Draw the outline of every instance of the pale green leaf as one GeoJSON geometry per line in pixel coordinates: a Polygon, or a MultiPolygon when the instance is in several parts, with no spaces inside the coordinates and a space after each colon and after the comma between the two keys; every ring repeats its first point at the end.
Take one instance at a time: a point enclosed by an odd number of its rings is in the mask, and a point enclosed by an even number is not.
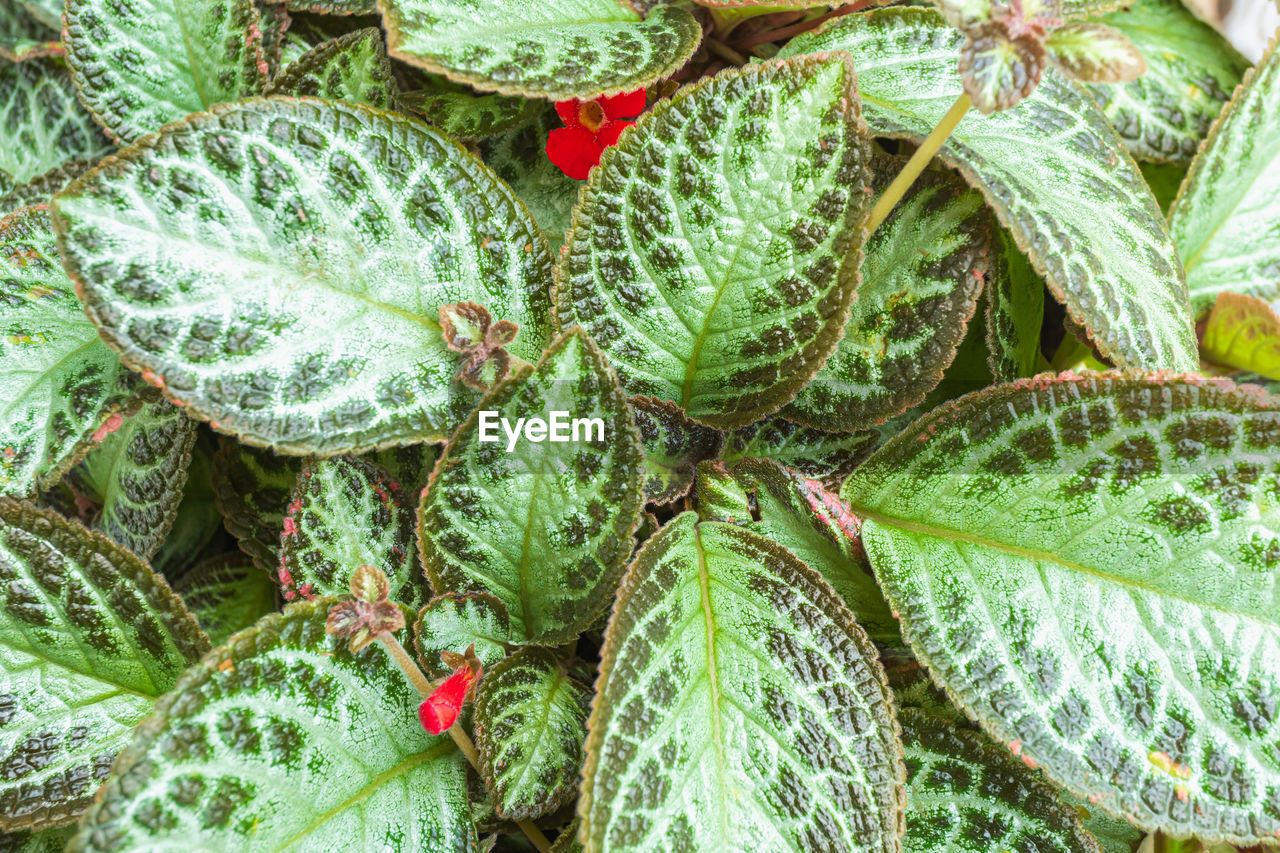
{"type": "Polygon", "coordinates": [[[1063,373],[994,387],[937,409],[888,443],[852,475],[841,494],[863,521],[862,539],[882,587],[902,622],[904,637],[940,684],[990,735],[1075,794],[1145,829],[1251,845],[1280,833],[1280,755],[1275,748],[1280,675],[1280,486],[1276,462],[1280,441],[1280,399],[1236,388],[1228,381],[1169,375],[1063,373]]]}
{"type": "Polygon", "coordinates": [[[851,471],[874,451],[880,437],[875,430],[866,430],[850,433],[832,433],[806,426],[775,416],[728,433],[722,458],[730,462],[745,458],[771,459],[796,470],[832,489],[838,488],[851,471]]]}
{"type": "MultiPolygon", "coordinates": [[[[546,101],[495,94],[477,94],[461,86],[456,88],[442,86],[403,93],[401,99],[405,106],[422,116],[427,122],[437,127],[446,135],[462,141],[476,141],[524,125],[540,115],[546,108],[546,101]]],[[[518,196],[522,193],[512,184],[518,196]]]]}
{"type": "Polygon", "coordinates": [[[270,451],[249,447],[224,438],[213,458],[212,481],[217,506],[226,528],[238,541],[240,549],[252,558],[258,568],[274,577],[280,566],[280,539],[283,528],[283,520],[302,465],[301,460],[278,455],[270,451]]]}
{"type": "Polygon", "coordinates": [[[1280,297],[1280,38],[1276,38],[1216,121],[1189,171],[1170,214],[1170,227],[1186,267],[1193,308],[1198,319],[1208,312],[1218,294],[1229,291],[1270,300],[1280,297]]]}
{"type": "Polygon", "coordinates": [[[1140,160],[1188,164],[1249,64],[1214,28],[1201,21],[1179,0],[1135,0],[1128,8],[1107,14],[1098,20],[1126,35],[1143,55],[1147,69],[1145,75],[1125,84],[1091,84],[1086,88],[1118,131],[1132,154],[1140,160]]]}
{"type": "Polygon", "coordinates": [[[61,30],[61,17],[65,4],[59,0],[9,0],[9,2],[20,2],[24,9],[34,18],[48,28],[57,31],[61,30]]]}
{"type": "Polygon", "coordinates": [[[172,121],[219,104],[258,94],[266,82],[267,68],[259,16],[254,0],[67,0],[65,36],[67,62],[82,101],[110,136],[121,143],[130,143],[172,121]]]}
{"type": "Polygon", "coordinates": [[[693,482],[695,467],[700,461],[717,457],[725,439],[722,433],[689,420],[679,408],[672,403],[645,397],[632,397],[631,402],[644,448],[646,474],[644,486],[645,501],[660,504],[676,501],[686,494],[693,482]]]}
{"type": "Polygon", "coordinates": [[[65,264],[82,288],[88,311],[112,346],[190,412],[251,443],[289,452],[350,452],[443,439],[476,403],[478,395],[453,381],[462,357],[448,350],[439,329],[439,306],[462,301],[478,302],[521,329],[509,351],[527,360],[537,358],[549,336],[549,248],[531,219],[496,176],[458,145],[414,119],[340,101],[271,98],[247,100],[179,121],[100,166],[59,194],[52,204],[65,264]]]}
{"type": "MultiPolygon", "coordinates": [[[[939,381],[953,358],[976,308],[990,264],[995,223],[980,194],[949,173],[923,174],[865,244],[860,286],[838,348],[780,415],[828,431],[847,432],[866,429],[919,403],[939,381]]],[[[886,157],[875,171],[873,192],[880,193],[903,164],[886,157]]]]}
{"type": "Polygon", "coordinates": [[[444,593],[432,599],[422,608],[414,625],[414,646],[420,666],[431,678],[444,678],[453,670],[442,662],[441,651],[449,651],[462,655],[473,644],[477,658],[487,668],[507,656],[508,646],[518,645],[519,639],[512,631],[508,610],[501,600],[487,592],[444,593]]]}
{"type": "Polygon", "coordinates": [[[530,647],[515,653],[485,671],[476,695],[473,722],[483,775],[499,816],[511,819],[532,819],[553,813],[576,796],[582,762],[587,718],[593,693],[570,675],[552,650],[530,647]]]}
{"type": "Polygon", "coordinates": [[[1143,55],[1125,33],[1117,28],[1096,22],[1075,22],[1053,29],[1048,35],[1044,43],[1050,58],[1059,69],[1072,78],[1085,83],[1119,83],[1132,82],[1147,72],[1147,66],[1143,55]]]}
{"type": "Polygon", "coordinates": [[[0,221],[0,294],[3,298],[0,335],[0,447],[0,494],[26,495],[53,483],[90,448],[123,424],[123,416],[138,407],[133,380],[85,316],[73,286],[63,271],[46,207],[25,208],[0,221]]]}
{"type": "Polygon", "coordinates": [[[1005,382],[1040,373],[1040,342],[1044,313],[1044,281],[1006,230],[1000,228],[992,247],[993,255],[983,296],[988,365],[995,379],[1005,382]]]}
{"type": "Polygon", "coordinates": [[[562,329],[578,322],[598,340],[628,392],[676,402],[694,420],[720,428],[743,426],[777,410],[803,387],[835,347],[848,318],[861,255],[857,225],[867,203],[867,147],[851,64],[840,54],[752,64],[685,87],[640,117],[590,174],[574,216],[574,228],[557,265],[557,312],[562,329]]]}
{"type": "Polygon", "coordinates": [[[277,610],[278,589],[272,577],[258,569],[245,554],[232,553],[206,560],[181,576],[174,584],[174,588],[214,644],[222,645],[234,633],[250,626],[262,617],[277,610]]]}
{"type": "Polygon", "coordinates": [[[190,669],[140,726],[68,847],[69,853],[151,849],[227,851],[328,851],[349,849],[404,853],[470,853],[476,843],[466,798],[466,761],[447,736],[428,736],[416,718],[420,696],[379,645],[353,656],[343,641],[325,633],[325,616],[334,599],[317,599],[268,616],[190,669]]]}
{"type": "Polygon", "coordinates": [[[526,206],[553,246],[561,246],[572,223],[572,213],[578,198],[581,182],[570,178],[546,156],[546,144],[549,131],[562,125],[555,111],[544,108],[539,117],[520,126],[480,142],[479,149],[482,158],[511,188],[515,194],[526,206]]]}
{"type": "Polygon", "coordinates": [[[392,57],[486,91],[558,100],[593,97],[634,90],[665,78],[685,64],[700,43],[701,27],[688,9],[681,5],[662,5],[652,9],[644,20],[623,0],[384,0],[381,9],[392,57]]]}
{"type": "Polygon", "coordinates": [[[94,165],[94,161],[86,159],[68,161],[32,178],[25,183],[15,186],[0,197],[0,215],[16,210],[20,207],[38,205],[47,205],[51,198],[71,181],[78,177],[94,165]]]}
{"type": "Polygon", "coordinates": [[[902,826],[903,766],[890,694],[873,648],[849,612],[818,575],[778,545],[734,525],[698,522],[695,514],[685,512],[649,540],[626,573],[607,631],[589,730],[580,813],[585,846],[592,851],[749,850],[761,853],[801,850],[898,851],[902,826]]]}
{"type": "Polygon", "coordinates": [[[93,527],[144,559],[153,557],[171,530],[181,501],[196,437],[196,422],[185,416],[180,409],[164,401],[148,404],[131,416],[89,453],[74,473],[78,484],[85,488],[102,508],[93,527]]]}
{"type": "Polygon", "coordinates": [[[975,107],[985,114],[1011,108],[1032,92],[1039,83],[1048,61],[1044,47],[1035,33],[1026,33],[1014,37],[1002,21],[988,21],[965,31],[965,40],[961,46],[958,66],[965,90],[970,96],[975,107]]]}
{"type": "Polygon", "coordinates": [[[1210,362],[1280,380],[1280,316],[1273,305],[1253,296],[1225,292],[1219,294],[1205,325],[1201,343],[1203,357],[1210,362]]]}
{"type": "MultiPolygon", "coordinates": [[[[1146,834],[1124,821],[1112,817],[1087,801],[1074,797],[1067,792],[1059,790],[1058,795],[1063,802],[1071,807],[1080,815],[1082,823],[1086,829],[1097,840],[1102,853],[1133,853],[1146,834]]],[[[1268,852],[1263,848],[1262,853],[1268,852]]]]}
{"type": "Polygon", "coordinates": [[[32,832],[25,831],[0,834],[0,852],[5,853],[63,853],[67,842],[75,831],[74,825],[66,827],[32,832]]]}
{"type": "Polygon", "coordinates": [[[398,89],[380,31],[374,28],[363,28],[318,45],[285,67],[266,89],[266,95],[312,96],[361,103],[383,109],[395,109],[398,89]]]}
{"type": "Polygon", "coordinates": [[[109,150],[111,145],[77,99],[72,80],[60,64],[48,59],[31,59],[20,63],[0,62],[0,171],[7,172],[19,183],[23,183],[71,160],[95,157],[109,150]]]}
{"type": "Polygon", "coordinates": [[[509,612],[513,635],[523,641],[550,644],[566,642],[591,624],[612,598],[630,551],[642,504],[643,452],[630,407],[602,353],[580,329],[571,329],[550,346],[535,368],[524,367],[495,389],[450,440],[437,465],[418,512],[422,561],[436,593],[486,590],[501,600],[509,612]],[[543,418],[541,433],[526,426],[513,441],[507,435],[522,418],[543,418]],[[553,412],[562,412],[562,420],[550,421],[553,412]]]}
{"type": "MultiPolygon", "coordinates": [[[[941,159],[957,168],[984,196],[1072,316],[1090,332],[1094,343],[1121,367],[1193,370],[1198,366],[1186,292],[1176,252],[1153,198],[1118,137],[1094,104],[1072,83],[1050,68],[1036,91],[1014,109],[984,117],[975,113],[964,118],[940,152],[941,159]]],[[[962,37],[930,9],[882,9],[836,21],[820,32],[795,38],[783,53],[844,49],[855,58],[867,121],[876,134],[921,140],[939,121],[961,92],[955,69],[962,37]]]]}
{"type": "Polygon", "coordinates": [[[149,712],[153,704],[210,645],[196,623],[162,579],[129,551],[54,513],[8,498],[0,498],[0,667],[0,749],[6,768],[0,787],[0,826],[7,830],[55,826],[70,822],[87,806],[117,752],[129,743],[134,726],[149,712]]]}
{"type": "Polygon", "coordinates": [[[63,51],[56,31],[42,24],[15,0],[4,0],[0,5],[0,56],[12,62],[19,62],[34,58],[60,55],[63,51]]]}

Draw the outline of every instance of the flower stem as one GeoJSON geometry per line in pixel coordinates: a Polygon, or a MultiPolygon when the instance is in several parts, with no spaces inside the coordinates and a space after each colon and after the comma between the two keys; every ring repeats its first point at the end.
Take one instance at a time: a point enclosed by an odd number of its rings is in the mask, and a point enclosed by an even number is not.
{"type": "Polygon", "coordinates": [[[418,667],[416,663],[394,636],[388,632],[382,632],[377,635],[377,639],[388,652],[394,661],[399,666],[413,686],[418,690],[424,700],[430,696],[433,691],[432,685],[418,667]]]}
{"type": "Polygon", "coordinates": [[[727,61],[737,65],[743,65],[747,64],[749,60],[739,52],[728,45],[711,36],[702,41],[709,51],[719,57],[727,61]]]}
{"type": "Polygon", "coordinates": [[[923,171],[968,111],[972,103],[968,93],[962,93],[933,130],[925,139],[900,172],[877,200],[864,226],[868,237],[886,219],[889,213],[923,171]]]}

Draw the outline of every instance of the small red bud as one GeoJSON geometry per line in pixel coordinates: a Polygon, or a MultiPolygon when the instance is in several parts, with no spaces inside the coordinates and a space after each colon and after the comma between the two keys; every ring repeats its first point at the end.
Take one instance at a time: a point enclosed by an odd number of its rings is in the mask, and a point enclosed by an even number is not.
{"type": "Polygon", "coordinates": [[[477,680],[477,673],[470,664],[459,667],[438,685],[430,696],[419,707],[419,718],[422,725],[430,734],[437,735],[447,731],[456,721],[477,680]]]}

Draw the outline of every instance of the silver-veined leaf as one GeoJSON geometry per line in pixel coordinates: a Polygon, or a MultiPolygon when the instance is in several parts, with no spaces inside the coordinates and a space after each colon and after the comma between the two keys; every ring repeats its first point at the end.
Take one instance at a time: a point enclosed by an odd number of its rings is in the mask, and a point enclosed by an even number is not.
{"type": "Polygon", "coordinates": [[[510,616],[506,607],[498,597],[486,592],[444,593],[432,599],[422,608],[414,625],[414,646],[420,667],[432,678],[444,678],[453,671],[441,660],[441,652],[450,651],[460,655],[473,645],[477,658],[483,666],[490,667],[507,655],[508,647],[518,644],[519,638],[512,633],[510,616]]]}
{"type": "Polygon", "coordinates": [[[564,332],[534,367],[523,367],[494,390],[451,439],[437,463],[419,510],[419,537],[423,564],[436,592],[490,591],[508,610],[514,636],[525,642],[551,644],[569,641],[594,621],[612,598],[630,551],[642,504],[643,451],[627,399],[601,352],[581,329],[564,332]],[[544,418],[541,433],[527,425],[512,441],[506,429],[521,429],[520,420],[544,418]],[[556,411],[567,418],[547,421],[556,411]]]}
{"type": "Polygon", "coordinates": [[[272,95],[310,96],[361,103],[383,109],[395,109],[398,89],[380,32],[375,28],[363,28],[320,44],[289,64],[272,81],[265,93],[272,95]]]}
{"type": "Polygon", "coordinates": [[[363,458],[385,471],[404,490],[405,494],[417,498],[425,487],[441,449],[439,445],[420,444],[394,447],[366,454],[363,458]]]}
{"type": "Polygon", "coordinates": [[[77,99],[71,78],[60,64],[48,59],[32,59],[20,63],[0,62],[0,171],[8,172],[19,184],[72,160],[95,157],[109,150],[111,145],[77,99]]]}
{"type": "Polygon", "coordinates": [[[75,831],[75,825],[35,832],[24,831],[0,834],[0,850],[4,853],[63,853],[67,842],[75,831]]]}
{"type": "Polygon", "coordinates": [[[628,392],[676,402],[692,419],[719,428],[743,426],[779,409],[803,387],[833,350],[848,319],[860,255],[858,222],[867,202],[867,146],[852,66],[842,53],[755,64],[724,72],[681,90],[640,117],[591,173],[574,214],[574,226],[557,266],[556,308],[561,328],[578,322],[599,342],[628,392]]]}
{"type": "Polygon", "coordinates": [[[302,465],[301,460],[276,454],[270,451],[246,446],[224,438],[213,457],[212,482],[217,508],[222,515],[225,528],[237,539],[240,549],[251,558],[258,568],[274,577],[279,569],[281,536],[285,514],[302,465]]]}
{"type": "Polygon", "coordinates": [[[546,109],[546,102],[535,99],[494,94],[477,94],[466,87],[442,84],[437,87],[402,93],[401,100],[405,106],[417,113],[448,136],[463,141],[476,141],[529,123],[546,109]]]}
{"type": "Polygon", "coordinates": [[[262,617],[277,610],[278,589],[272,577],[258,569],[247,555],[233,552],[206,560],[184,574],[175,581],[173,587],[213,644],[222,645],[234,633],[252,625],[262,617]]]}
{"type": "Polygon", "coordinates": [[[325,633],[326,614],[334,599],[316,599],[266,617],[208,655],[184,675],[140,726],[68,847],[69,853],[156,848],[255,851],[361,849],[396,852],[471,853],[476,842],[466,797],[466,761],[447,736],[428,736],[416,718],[421,697],[378,644],[354,656],[343,641],[325,633]]]}
{"type": "Polygon", "coordinates": [[[61,516],[9,498],[0,498],[0,669],[0,750],[6,770],[0,783],[0,826],[7,830],[55,826],[70,822],[87,806],[117,752],[129,743],[134,726],[150,711],[153,704],[210,645],[192,617],[162,579],[129,551],[61,516]]]}
{"type": "Polygon", "coordinates": [[[1040,341],[1044,316],[1044,281],[1006,230],[1000,229],[993,243],[993,254],[982,302],[988,355],[987,362],[993,376],[1000,381],[1010,381],[1040,372],[1040,341]]]}
{"type": "Polygon", "coordinates": [[[1170,226],[1186,267],[1193,308],[1198,319],[1208,312],[1218,294],[1229,291],[1270,300],[1280,297],[1280,37],[1275,39],[1214,124],[1186,176],[1170,214],[1170,226]]]}
{"type": "Polygon", "coordinates": [[[992,20],[977,25],[965,32],[966,37],[960,48],[959,70],[965,91],[969,94],[975,107],[985,114],[1011,108],[1032,92],[1038,84],[1049,61],[1040,39],[1032,32],[1013,35],[1002,21],[992,20]]]}
{"type": "Polygon", "coordinates": [[[556,100],[587,98],[634,90],[665,78],[685,64],[701,41],[701,28],[688,8],[677,4],[656,6],[644,20],[625,0],[385,0],[380,4],[392,57],[486,91],[556,100]]]}
{"type": "Polygon", "coordinates": [[[644,488],[646,501],[661,504],[677,500],[687,493],[694,480],[695,467],[700,461],[717,457],[724,442],[723,433],[692,421],[673,403],[645,397],[632,397],[631,403],[644,448],[646,474],[644,488]]]}
{"type": "Polygon", "coordinates": [[[772,459],[822,483],[826,488],[837,489],[852,470],[872,453],[879,441],[879,434],[872,429],[849,433],[833,433],[802,425],[775,415],[729,433],[723,451],[723,460],[730,462],[745,458],[772,459]]]}
{"type": "Polygon", "coordinates": [[[5,0],[0,6],[0,56],[12,62],[19,62],[34,58],[60,55],[63,51],[56,31],[39,22],[15,0],[5,0]]]}
{"type": "MultiPolygon", "coordinates": [[[[1120,367],[1195,370],[1198,364],[1186,290],[1176,251],[1155,202],[1117,134],[1089,98],[1056,70],[1048,69],[1037,89],[1014,109],[986,116],[971,114],[962,120],[938,155],[978,188],[1075,320],[1090,332],[1094,344],[1120,367]]],[[[788,43],[783,55],[846,49],[855,59],[867,122],[875,134],[920,140],[935,126],[961,93],[955,70],[962,37],[931,10],[902,8],[849,16],[788,43]]]]}
{"type": "Polygon", "coordinates": [[[550,252],[537,227],[496,176],[460,147],[414,119],[340,101],[269,97],[223,105],[171,125],[107,161],[56,196],[52,205],[65,265],[82,288],[88,312],[123,359],[193,413],[248,442],[288,452],[351,452],[444,439],[474,405],[478,396],[453,380],[461,358],[447,349],[438,325],[440,306],[469,300],[520,326],[511,353],[535,359],[548,339],[550,252]]]}
{"type": "Polygon", "coordinates": [[[259,23],[262,34],[261,38],[263,58],[267,66],[266,75],[268,81],[273,80],[282,67],[283,49],[286,39],[286,35],[293,24],[293,19],[285,5],[254,0],[259,14],[259,23]]]}
{"type": "Polygon", "coordinates": [[[290,11],[311,13],[321,15],[373,15],[377,13],[377,7],[376,0],[264,0],[269,3],[283,2],[290,11]]]}
{"type": "Polygon", "coordinates": [[[8,190],[0,199],[0,215],[26,206],[47,205],[53,196],[71,181],[78,177],[94,165],[94,161],[86,159],[68,161],[8,190]]]}
{"type": "Polygon", "coordinates": [[[478,146],[482,158],[511,188],[518,198],[525,203],[537,223],[553,246],[561,246],[572,223],[572,213],[577,201],[581,182],[568,177],[564,172],[552,163],[546,154],[547,137],[551,129],[559,126],[559,118],[553,110],[544,108],[538,117],[518,127],[481,141],[478,146]]]}
{"type": "Polygon", "coordinates": [[[761,853],[798,850],[898,851],[902,828],[903,768],[891,698],[871,643],[821,577],[775,543],[733,525],[698,521],[695,513],[684,513],[666,524],[640,551],[624,579],[607,631],[589,730],[581,801],[582,837],[592,853],[686,850],[752,850],[761,853]]]}
{"type": "Polygon", "coordinates": [[[1280,484],[1280,400],[1227,382],[1168,374],[1065,374],[996,386],[939,408],[893,439],[851,475],[842,493],[863,521],[863,543],[911,648],[950,694],[989,734],[1077,795],[1150,831],[1251,845],[1280,833],[1280,756],[1275,749],[1280,673],[1280,484]]]}
{"type": "Polygon", "coordinates": [[[0,397],[4,402],[0,417],[0,494],[27,495],[54,482],[86,452],[123,424],[124,416],[137,408],[135,382],[84,315],[83,308],[61,265],[46,207],[23,208],[0,221],[0,300],[0,397]]]}
{"type": "Polygon", "coordinates": [[[266,82],[267,66],[263,49],[259,14],[254,0],[66,0],[65,39],[67,62],[82,101],[112,138],[128,144],[172,121],[215,105],[259,94],[266,82]]]}
{"type": "Polygon", "coordinates": [[[587,721],[592,693],[566,670],[553,650],[531,647],[516,652],[485,671],[476,694],[473,722],[483,775],[498,815],[510,819],[533,819],[556,812],[576,795],[583,760],[587,721]]]}

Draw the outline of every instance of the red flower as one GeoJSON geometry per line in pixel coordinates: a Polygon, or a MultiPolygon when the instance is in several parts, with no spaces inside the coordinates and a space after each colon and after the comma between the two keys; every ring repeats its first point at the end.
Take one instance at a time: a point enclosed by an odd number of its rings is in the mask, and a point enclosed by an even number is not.
{"type": "Polygon", "coordinates": [[[568,176],[577,180],[585,179],[592,168],[599,163],[604,148],[614,145],[624,128],[634,124],[633,118],[643,111],[646,104],[645,89],[640,90],[587,101],[571,100],[557,102],[554,107],[566,126],[550,132],[546,146],[547,157],[568,176]]]}
{"type": "Polygon", "coordinates": [[[482,670],[480,663],[474,656],[474,644],[463,656],[447,651],[441,654],[447,665],[455,666],[454,672],[439,683],[428,698],[419,707],[419,718],[422,725],[430,734],[437,735],[447,731],[456,721],[466,701],[470,699],[482,670]]]}

